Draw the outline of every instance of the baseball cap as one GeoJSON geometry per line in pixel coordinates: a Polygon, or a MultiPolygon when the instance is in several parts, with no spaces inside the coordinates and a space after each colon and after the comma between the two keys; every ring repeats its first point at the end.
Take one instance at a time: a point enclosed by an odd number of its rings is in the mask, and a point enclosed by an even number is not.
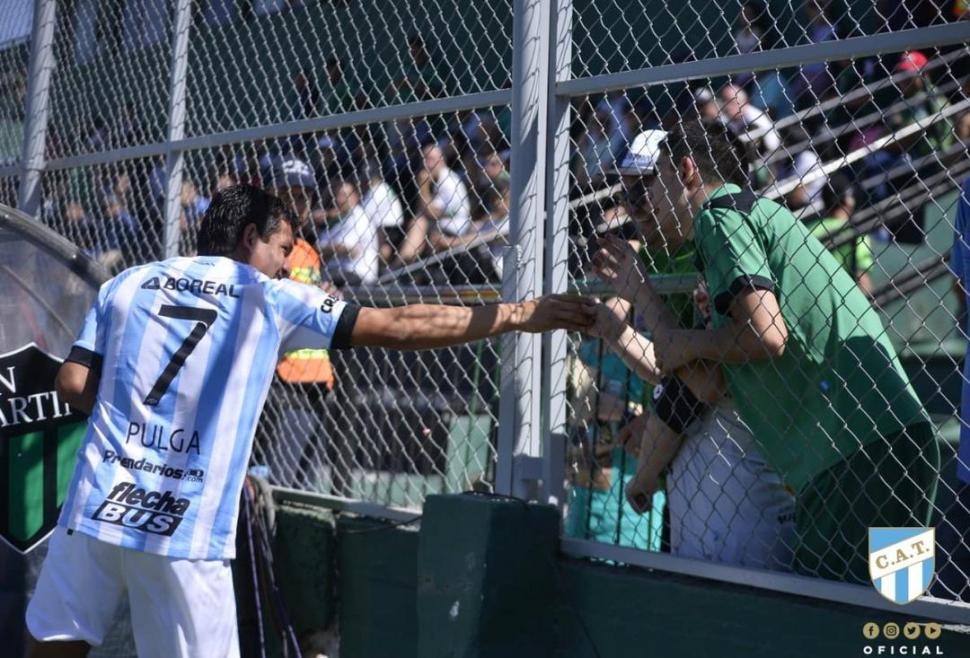
{"type": "Polygon", "coordinates": [[[301,160],[293,158],[286,158],[272,161],[269,167],[264,171],[263,176],[264,185],[270,188],[279,189],[293,187],[316,188],[317,184],[312,168],[308,164],[301,160]]]}
{"type": "Polygon", "coordinates": [[[626,155],[616,170],[622,175],[650,175],[656,173],[656,167],[660,154],[660,147],[667,136],[666,130],[648,130],[640,133],[633,140],[626,155]]]}
{"type": "Polygon", "coordinates": [[[907,51],[902,56],[895,68],[896,72],[915,71],[919,71],[927,65],[928,59],[921,51],[907,51]]]}

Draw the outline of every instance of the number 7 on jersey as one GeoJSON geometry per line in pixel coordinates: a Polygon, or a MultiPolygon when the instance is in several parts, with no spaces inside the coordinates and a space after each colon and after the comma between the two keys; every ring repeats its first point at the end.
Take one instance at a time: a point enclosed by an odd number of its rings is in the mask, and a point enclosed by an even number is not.
{"type": "Polygon", "coordinates": [[[173,355],[144,400],[145,405],[156,406],[187,359],[217,317],[217,313],[214,309],[210,309],[173,305],[162,305],[159,312],[160,316],[178,320],[193,320],[197,322],[189,334],[173,355]]]}

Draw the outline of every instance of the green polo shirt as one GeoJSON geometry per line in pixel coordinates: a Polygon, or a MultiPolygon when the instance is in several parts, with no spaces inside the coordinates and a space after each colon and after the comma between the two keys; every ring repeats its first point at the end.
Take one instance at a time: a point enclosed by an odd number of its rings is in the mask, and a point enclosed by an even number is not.
{"type": "MultiPolygon", "coordinates": [[[[761,198],[747,215],[732,209],[704,208],[694,218],[694,239],[712,302],[712,321],[715,329],[734,323],[728,312],[734,296],[750,287],[773,290],[790,334],[783,356],[774,360],[723,366],[728,386],[743,419],[749,425],[767,460],[797,492],[815,476],[854,453],[857,449],[927,419],[877,315],[850,275],[791,212],[775,203],[761,198]]],[[[710,198],[741,191],[736,185],[723,185],[710,198]]]]}

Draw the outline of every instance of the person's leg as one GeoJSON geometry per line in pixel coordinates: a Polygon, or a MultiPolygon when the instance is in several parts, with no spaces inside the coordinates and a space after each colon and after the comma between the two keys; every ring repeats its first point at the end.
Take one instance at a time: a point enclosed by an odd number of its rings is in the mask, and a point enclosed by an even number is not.
{"type": "Polygon", "coordinates": [[[52,535],[48,552],[26,614],[26,626],[33,640],[29,655],[34,657],[85,656],[92,645],[100,645],[111,623],[120,598],[125,591],[119,556],[122,549],[76,532],[69,535],[65,529],[57,527],[52,535]]]}
{"type": "Polygon", "coordinates": [[[133,629],[139,658],[208,658],[214,656],[236,658],[240,655],[235,600],[229,560],[182,560],[128,550],[124,557],[124,571],[128,582],[133,629]]]}

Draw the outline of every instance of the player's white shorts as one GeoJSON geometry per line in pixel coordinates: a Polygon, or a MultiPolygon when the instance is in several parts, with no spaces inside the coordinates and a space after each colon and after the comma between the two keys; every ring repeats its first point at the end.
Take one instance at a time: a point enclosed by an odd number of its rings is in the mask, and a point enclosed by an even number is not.
{"type": "Polygon", "coordinates": [[[96,646],[101,644],[109,628],[121,597],[128,594],[133,632],[139,658],[191,657],[195,658],[238,657],[239,653],[235,600],[229,561],[174,559],[115,546],[77,532],[70,533],[58,526],[52,535],[36,588],[27,610],[26,619],[28,629],[34,638],[49,641],[82,640],[96,646]]]}
{"type": "Polygon", "coordinates": [[[784,486],[778,473],[768,465],[758,449],[750,431],[729,401],[723,401],[707,411],[687,428],[682,446],[672,464],[667,486],[671,528],[671,552],[677,555],[737,565],[783,570],[791,569],[793,547],[795,542],[794,497],[784,486]]]}

